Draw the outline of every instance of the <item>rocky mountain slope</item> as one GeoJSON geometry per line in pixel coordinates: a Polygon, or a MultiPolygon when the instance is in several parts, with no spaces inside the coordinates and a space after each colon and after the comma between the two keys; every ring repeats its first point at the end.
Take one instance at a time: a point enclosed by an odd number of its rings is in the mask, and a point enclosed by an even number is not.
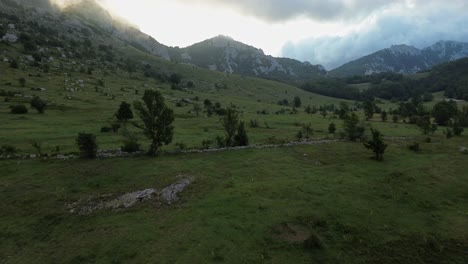
{"type": "MultiPolygon", "coordinates": [[[[14,9],[16,3],[26,6],[34,7],[36,11],[28,19],[39,20],[49,28],[62,32],[74,28],[85,28],[76,36],[80,38],[84,37],[81,33],[85,32],[109,35],[150,54],[175,62],[189,64],[217,71],[267,78],[290,83],[294,83],[312,79],[318,76],[326,76],[327,72],[322,66],[285,58],[276,58],[267,55],[261,50],[234,40],[228,37],[220,36],[198,43],[184,49],[167,47],[128,23],[115,18],[94,0],[80,0],[74,2],[62,10],[45,0],[36,1],[30,0],[5,0],[0,3],[5,13],[12,14],[19,12],[14,9]],[[47,23],[45,17],[61,19],[63,24],[47,23]]],[[[14,40],[13,36],[7,35],[4,40],[14,40]]],[[[4,32],[3,37],[8,32],[4,32]]]]}
{"type": "Polygon", "coordinates": [[[327,73],[323,67],[319,65],[313,65],[307,62],[301,62],[296,60],[283,58],[276,58],[271,56],[265,55],[262,50],[245,44],[226,36],[218,36],[211,39],[206,40],[183,49],[173,49],[171,59],[173,60],[227,73],[235,73],[273,79],[287,82],[304,81],[319,76],[325,76],[327,73]]]}
{"type": "Polygon", "coordinates": [[[446,62],[453,61],[461,58],[468,57],[468,43],[451,41],[440,41],[431,46],[421,50],[412,46],[402,45],[396,45],[348,63],[331,71],[330,74],[334,76],[342,77],[356,75],[369,75],[374,73],[389,72],[393,72],[407,74],[416,73],[416,72],[429,69],[436,65],[446,62]]]}

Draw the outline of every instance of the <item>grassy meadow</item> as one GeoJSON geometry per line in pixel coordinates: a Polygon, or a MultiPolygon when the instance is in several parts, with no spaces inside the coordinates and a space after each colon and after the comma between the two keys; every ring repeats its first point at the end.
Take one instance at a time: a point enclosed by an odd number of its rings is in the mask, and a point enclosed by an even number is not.
{"type": "MultiPolygon", "coordinates": [[[[432,143],[427,143],[416,126],[404,123],[382,122],[377,114],[367,124],[382,131],[389,146],[382,163],[371,159],[372,153],[360,143],[340,142],[313,145],[205,153],[94,160],[0,160],[0,263],[468,263],[468,187],[467,156],[459,151],[460,147],[468,145],[467,135],[447,140],[440,129],[432,137],[432,143]],[[181,200],[171,206],[149,201],[127,210],[105,210],[86,215],[71,214],[66,205],[80,200],[107,194],[114,196],[129,192],[150,188],[160,189],[177,181],[181,177],[194,177],[195,181],[181,196],[181,200]],[[408,150],[408,144],[419,142],[422,150],[418,153],[408,150]]],[[[304,113],[305,106],[338,105],[342,100],[317,95],[277,82],[215,72],[163,61],[123,45],[119,49],[138,59],[148,59],[168,71],[178,71],[186,81],[193,81],[194,88],[172,90],[170,84],[143,77],[141,72],[130,73],[115,69],[95,69],[92,75],[78,71],[80,61],[56,60],[46,74],[20,63],[20,69],[11,69],[6,62],[0,62],[0,89],[24,94],[0,101],[0,143],[15,146],[20,154],[34,154],[33,141],[39,142],[45,154],[58,149],[63,153],[78,152],[74,138],[80,132],[95,133],[100,148],[119,149],[123,138],[120,133],[101,133],[100,129],[113,123],[115,113],[121,101],[132,102],[141,98],[145,89],[158,89],[164,94],[167,103],[175,112],[175,133],[173,143],[162,150],[174,150],[177,143],[183,143],[189,148],[200,148],[202,140],[213,140],[224,133],[218,116],[207,117],[203,112],[198,116],[191,111],[195,103],[202,106],[205,99],[221,103],[222,107],[236,107],[245,122],[251,145],[294,140],[302,123],[311,123],[315,139],[339,138],[328,133],[328,125],[333,121],[341,131],[342,121],[319,113],[312,115],[304,113]],[[19,103],[27,104],[34,94],[50,102],[43,115],[30,108],[26,115],[12,115],[8,106],[19,103]],[[292,107],[277,105],[278,101],[286,99],[291,103],[297,95],[303,102],[297,114],[291,114],[292,107]],[[249,128],[250,120],[257,120],[259,128],[249,128]],[[26,78],[26,87],[21,87],[18,78],[26,78]],[[46,88],[43,92],[30,90],[38,87],[46,88]]],[[[16,46],[1,46],[1,51],[9,56],[20,55],[16,46]]],[[[395,104],[385,102],[380,105],[383,109],[396,108],[395,104]]],[[[139,133],[140,141],[145,149],[149,142],[139,133]]]]}

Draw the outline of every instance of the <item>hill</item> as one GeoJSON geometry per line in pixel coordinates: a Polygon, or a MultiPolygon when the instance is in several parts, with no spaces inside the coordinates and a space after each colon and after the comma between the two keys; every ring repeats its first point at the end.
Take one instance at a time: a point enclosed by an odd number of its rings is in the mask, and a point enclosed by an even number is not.
{"type": "Polygon", "coordinates": [[[313,79],[320,76],[326,76],[327,72],[322,66],[285,58],[276,58],[265,55],[263,51],[254,47],[236,41],[229,37],[223,36],[219,36],[206,40],[183,49],[173,49],[171,59],[198,66],[227,73],[234,73],[276,80],[294,84],[313,79]]]}
{"type": "Polygon", "coordinates": [[[468,43],[449,41],[440,41],[431,46],[421,50],[411,46],[403,45],[396,45],[386,49],[378,51],[372,54],[356,60],[347,63],[329,72],[332,76],[343,77],[347,77],[355,75],[368,75],[376,73],[391,72],[405,74],[410,74],[429,69],[434,66],[442,63],[456,60],[468,56],[468,43]]]}

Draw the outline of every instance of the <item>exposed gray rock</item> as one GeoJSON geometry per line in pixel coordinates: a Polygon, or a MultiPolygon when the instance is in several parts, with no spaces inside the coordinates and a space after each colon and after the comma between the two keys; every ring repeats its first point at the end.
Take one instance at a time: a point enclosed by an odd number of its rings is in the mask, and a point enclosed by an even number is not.
{"type": "Polygon", "coordinates": [[[154,198],[157,194],[157,190],[150,188],[152,189],[147,189],[130,193],[125,194],[115,199],[105,203],[103,207],[106,208],[116,209],[121,208],[128,208],[133,206],[138,202],[143,202],[148,201],[154,198]]]}
{"type": "Polygon", "coordinates": [[[182,192],[187,187],[193,182],[193,178],[188,178],[179,181],[165,188],[161,191],[160,196],[161,200],[169,204],[179,200],[178,193],[182,192]]]}
{"type": "Polygon", "coordinates": [[[129,208],[138,205],[136,204],[154,200],[157,198],[162,202],[170,204],[179,200],[178,194],[183,191],[193,182],[193,178],[186,178],[175,183],[165,188],[160,192],[153,188],[133,192],[124,194],[112,199],[113,195],[109,194],[102,195],[96,198],[91,197],[85,200],[81,200],[67,205],[69,212],[74,214],[87,215],[100,210],[116,210],[129,208]]]}
{"type": "Polygon", "coordinates": [[[14,43],[18,41],[18,39],[17,35],[8,33],[6,34],[2,37],[3,42],[4,41],[8,41],[6,42],[14,43]]]}

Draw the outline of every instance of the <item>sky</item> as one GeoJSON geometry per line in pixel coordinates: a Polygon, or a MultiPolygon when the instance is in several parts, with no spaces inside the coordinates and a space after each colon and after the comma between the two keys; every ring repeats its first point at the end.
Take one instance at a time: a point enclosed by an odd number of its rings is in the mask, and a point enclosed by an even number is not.
{"type": "Polygon", "coordinates": [[[440,40],[468,41],[468,0],[284,0],[98,0],[114,14],[123,18],[136,25],[143,31],[165,45],[184,47],[218,35],[225,35],[263,50],[266,54],[281,57],[287,57],[322,65],[329,69],[335,68],[347,62],[395,44],[406,44],[421,48],[431,45],[440,40]]]}

